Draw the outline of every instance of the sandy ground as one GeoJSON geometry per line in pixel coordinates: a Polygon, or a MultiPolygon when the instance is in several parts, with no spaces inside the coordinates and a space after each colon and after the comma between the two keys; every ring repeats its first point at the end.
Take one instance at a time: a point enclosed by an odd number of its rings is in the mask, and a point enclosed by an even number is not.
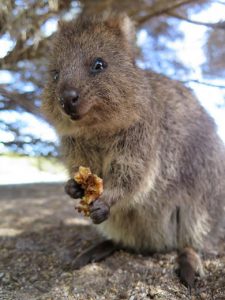
{"type": "Polygon", "coordinates": [[[219,253],[204,256],[204,265],[206,273],[205,278],[197,280],[195,289],[191,292],[181,285],[175,273],[176,253],[164,254],[157,254],[150,257],[145,257],[121,251],[117,252],[101,263],[94,263],[76,271],[69,268],[71,262],[78,253],[101,239],[87,219],[81,218],[74,210],[74,201],[64,194],[62,184],[50,184],[0,186],[0,300],[85,300],[94,299],[98,300],[125,299],[131,300],[152,299],[211,299],[220,300],[225,299],[225,244],[222,240],[219,253]]]}

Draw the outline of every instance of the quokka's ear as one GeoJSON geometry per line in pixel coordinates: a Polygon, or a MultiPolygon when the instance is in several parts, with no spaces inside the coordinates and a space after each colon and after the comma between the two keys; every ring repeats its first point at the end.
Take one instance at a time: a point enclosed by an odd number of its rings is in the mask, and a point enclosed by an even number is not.
{"type": "Polygon", "coordinates": [[[59,20],[58,22],[57,31],[59,33],[65,36],[71,36],[75,34],[75,29],[76,29],[75,25],[75,21],[74,20],[72,24],[72,21],[59,20]],[[72,25],[74,26],[71,26],[72,25]]]}
{"type": "Polygon", "coordinates": [[[120,28],[123,33],[127,38],[128,36],[128,39],[133,40],[135,39],[135,26],[133,21],[125,14],[124,15],[120,17],[120,28]]]}
{"type": "Polygon", "coordinates": [[[57,26],[58,31],[59,31],[65,27],[67,23],[66,21],[60,20],[59,19],[57,26]]]}
{"type": "Polygon", "coordinates": [[[135,26],[133,21],[129,18],[127,14],[124,13],[118,14],[113,13],[115,14],[106,13],[104,17],[105,17],[105,24],[112,29],[116,30],[121,32],[127,41],[128,43],[133,45],[135,41],[135,26]]]}

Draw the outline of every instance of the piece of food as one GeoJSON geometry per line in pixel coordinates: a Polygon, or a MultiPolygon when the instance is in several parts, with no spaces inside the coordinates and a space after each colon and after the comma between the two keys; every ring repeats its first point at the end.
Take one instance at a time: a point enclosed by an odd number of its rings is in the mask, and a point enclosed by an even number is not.
{"type": "Polygon", "coordinates": [[[77,183],[81,185],[82,189],[84,189],[84,195],[81,200],[78,206],[74,207],[79,211],[77,212],[83,212],[85,216],[89,216],[90,212],[89,207],[92,202],[99,198],[103,191],[103,181],[101,178],[94,174],[92,174],[90,168],[88,168],[80,166],[79,171],[75,173],[74,178],[74,179],[77,183]]]}

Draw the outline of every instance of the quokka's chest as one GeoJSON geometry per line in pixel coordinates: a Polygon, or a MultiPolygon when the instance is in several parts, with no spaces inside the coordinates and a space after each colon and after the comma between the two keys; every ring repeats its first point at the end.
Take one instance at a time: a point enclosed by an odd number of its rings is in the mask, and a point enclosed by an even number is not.
{"type": "Polygon", "coordinates": [[[78,155],[76,158],[78,160],[78,164],[85,164],[85,167],[89,167],[93,173],[97,174],[98,176],[102,177],[103,175],[104,162],[107,155],[105,150],[101,145],[93,144],[86,142],[80,143],[78,155]]]}

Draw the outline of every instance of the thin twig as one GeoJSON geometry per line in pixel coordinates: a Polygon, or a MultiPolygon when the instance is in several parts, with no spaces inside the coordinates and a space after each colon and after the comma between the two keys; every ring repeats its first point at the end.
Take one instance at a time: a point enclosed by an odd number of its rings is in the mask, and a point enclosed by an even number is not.
{"type": "Polygon", "coordinates": [[[225,2],[219,1],[217,1],[217,4],[225,5],[225,2]]]}
{"type": "Polygon", "coordinates": [[[182,20],[196,25],[206,26],[212,28],[221,29],[225,29],[225,21],[220,21],[216,23],[201,22],[201,21],[192,20],[184,16],[180,15],[176,13],[171,12],[167,12],[166,15],[168,15],[168,16],[182,20]]]}
{"type": "Polygon", "coordinates": [[[163,5],[158,6],[154,7],[154,6],[149,7],[149,12],[147,15],[137,18],[137,23],[139,26],[143,24],[151,18],[163,14],[167,13],[167,12],[172,10],[177,9],[177,8],[190,3],[192,2],[196,2],[196,0],[184,0],[182,1],[176,1],[172,3],[169,1],[166,2],[168,3],[163,3],[163,5]]]}
{"type": "Polygon", "coordinates": [[[193,79],[188,80],[185,81],[179,80],[183,83],[191,83],[191,82],[207,86],[217,88],[225,89],[225,85],[219,85],[206,82],[193,79]]]}
{"type": "Polygon", "coordinates": [[[14,91],[9,91],[0,85],[0,95],[9,101],[11,105],[11,109],[15,108],[15,107],[19,106],[29,113],[32,113],[40,117],[41,115],[40,110],[34,103],[35,96],[37,96],[35,92],[27,92],[21,93],[14,91]]]}

